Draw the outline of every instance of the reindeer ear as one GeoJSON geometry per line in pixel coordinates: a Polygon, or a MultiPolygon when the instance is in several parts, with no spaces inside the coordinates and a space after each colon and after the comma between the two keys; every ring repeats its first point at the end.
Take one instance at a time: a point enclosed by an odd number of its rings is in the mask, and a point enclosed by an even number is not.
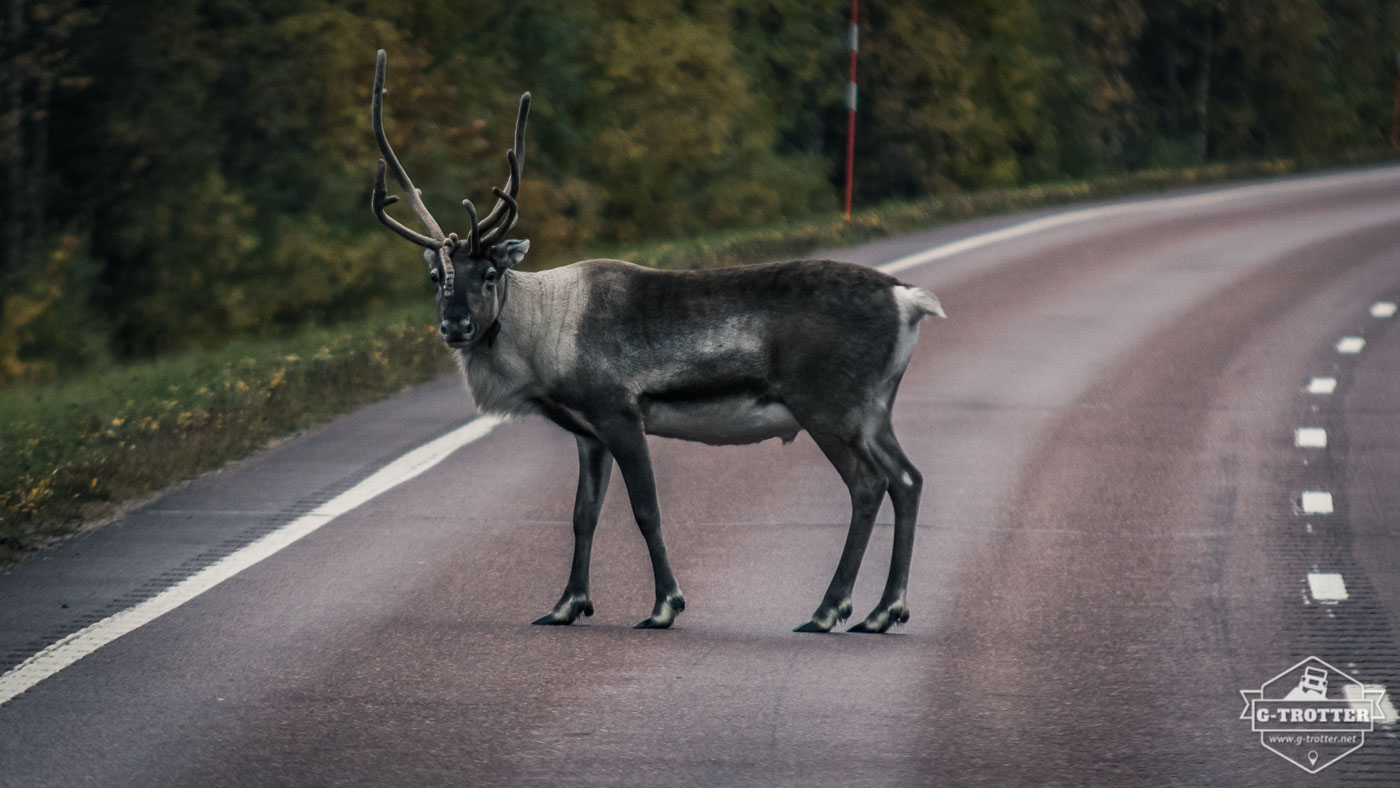
{"type": "Polygon", "coordinates": [[[438,251],[435,247],[430,249],[424,249],[423,254],[424,259],[430,266],[435,265],[438,259],[438,251]]]}
{"type": "Polygon", "coordinates": [[[503,270],[511,267],[521,262],[528,251],[530,244],[529,240],[507,240],[490,247],[490,258],[497,268],[503,270]]]}

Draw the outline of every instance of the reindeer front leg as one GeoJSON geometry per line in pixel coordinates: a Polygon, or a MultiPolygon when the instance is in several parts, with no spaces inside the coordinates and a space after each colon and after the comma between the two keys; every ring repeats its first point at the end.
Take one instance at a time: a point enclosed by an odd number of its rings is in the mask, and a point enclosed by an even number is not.
{"type": "Polygon", "coordinates": [[[591,616],[595,611],[589,594],[589,570],[592,540],[598,521],[599,513],[609,485],[612,465],[612,455],[603,444],[594,438],[576,435],[579,455],[579,476],[573,515],[574,551],[569,581],[560,599],[551,612],[533,622],[537,625],[567,625],[575,621],[579,615],[591,616]]]}
{"type": "Polygon", "coordinates": [[[665,628],[670,626],[676,615],[684,609],[684,599],[671,569],[661,534],[659,507],[649,452],[642,425],[639,419],[599,425],[602,439],[616,460],[627,488],[634,516],[646,542],[654,572],[656,601],[651,616],[637,624],[635,628],[665,628]]]}

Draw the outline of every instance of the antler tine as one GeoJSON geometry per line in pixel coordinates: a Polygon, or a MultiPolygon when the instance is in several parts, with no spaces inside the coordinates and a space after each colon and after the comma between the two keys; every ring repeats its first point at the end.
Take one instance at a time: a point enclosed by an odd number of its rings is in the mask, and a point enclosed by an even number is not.
{"type": "MultiPolygon", "coordinates": [[[[503,237],[515,224],[518,218],[518,202],[511,194],[498,187],[492,187],[493,192],[506,209],[504,218],[487,232],[482,234],[481,243],[482,247],[489,247],[503,237]]],[[[513,173],[518,171],[514,151],[507,151],[513,173]]]]}
{"type": "MultiPolygon", "coordinates": [[[[521,95],[515,132],[514,147],[513,149],[515,156],[511,164],[511,173],[504,190],[513,198],[518,196],[523,168],[525,129],[531,102],[531,94],[526,92],[521,95]]],[[[504,200],[498,200],[493,208],[481,222],[481,230],[484,236],[493,231],[506,208],[504,200]]],[[[492,235],[492,239],[499,238],[505,231],[492,235]]]]}
{"type": "Polygon", "coordinates": [[[378,164],[375,185],[372,194],[372,208],[380,221],[403,237],[415,243],[428,248],[437,248],[440,244],[435,240],[414,231],[395,220],[386,211],[387,207],[399,201],[399,197],[395,195],[388,195],[385,182],[385,172],[386,164],[384,159],[379,159],[378,164]]]}
{"type": "Polygon", "coordinates": [[[392,150],[383,128],[382,109],[387,56],[385,50],[380,49],[377,54],[374,87],[372,99],[372,123],[377,142],[383,155],[378,171],[372,205],[376,214],[381,221],[407,239],[429,248],[437,248],[446,240],[446,236],[423,203],[421,196],[392,150]],[[385,209],[399,198],[389,196],[385,187],[384,172],[386,162],[405,192],[412,208],[431,236],[424,236],[411,230],[389,217],[385,209]]]}
{"type": "Polygon", "coordinates": [[[474,257],[479,256],[483,245],[480,235],[476,209],[473,203],[468,199],[463,199],[462,203],[469,215],[470,220],[469,243],[469,254],[474,257]]]}

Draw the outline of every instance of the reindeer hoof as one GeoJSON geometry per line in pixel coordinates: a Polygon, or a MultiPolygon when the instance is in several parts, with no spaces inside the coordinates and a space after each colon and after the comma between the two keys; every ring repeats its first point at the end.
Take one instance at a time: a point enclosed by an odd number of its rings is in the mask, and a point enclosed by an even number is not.
{"type": "Polygon", "coordinates": [[[578,594],[566,594],[551,612],[533,621],[533,625],[550,625],[555,626],[568,625],[574,622],[580,614],[587,616],[592,616],[594,612],[594,607],[586,593],[578,594]]]}
{"type": "Polygon", "coordinates": [[[849,617],[852,609],[852,601],[847,598],[838,603],[832,604],[824,602],[817,610],[809,621],[794,629],[793,632],[808,633],[823,633],[831,631],[835,626],[849,617]]]}
{"type": "Polygon", "coordinates": [[[634,629],[662,629],[669,628],[678,613],[685,609],[685,601],[679,592],[675,592],[668,595],[663,599],[658,601],[651,616],[635,625],[634,629]]]}
{"type": "Polygon", "coordinates": [[[863,621],[846,630],[853,633],[885,633],[892,624],[902,624],[908,621],[910,616],[907,606],[902,599],[893,603],[880,605],[863,621]]]}

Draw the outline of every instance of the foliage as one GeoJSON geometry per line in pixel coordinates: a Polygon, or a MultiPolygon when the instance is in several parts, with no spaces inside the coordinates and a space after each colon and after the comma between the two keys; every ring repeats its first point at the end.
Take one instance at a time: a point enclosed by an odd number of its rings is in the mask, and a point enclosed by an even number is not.
{"type": "MultiPolygon", "coordinates": [[[[418,254],[378,226],[365,206],[376,154],[366,118],[373,54],[381,46],[391,53],[386,123],[392,140],[444,225],[460,227],[462,196],[486,203],[507,172],[504,158],[519,93],[534,91],[520,232],[534,240],[533,265],[694,235],[712,237],[770,225],[820,225],[834,215],[845,150],[846,4],[775,0],[657,3],[638,0],[482,0],[381,5],[313,0],[102,3],[95,0],[7,0],[0,26],[0,383],[44,381],[110,363],[326,326],[394,309],[420,292],[418,254]]],[[[1180,0],[1168,3],[1116,0],[922,2],[889,0],[862,8],[856,183],[858,205],[939,198],[1036,182],[1254,159],[1325,157],[1386,145],[1400,10],[1396,0],[1180,0]]]]}
{"type": "Polygon", "coordinates": [[[0,400],[0,474],[0,562],[109,511],[113,505],[243,455],[274,438],[452,369],[449,359],[421,306],[328,331],[311,332],[293,339],[236,343],[216,353],[192,352],[129,365],[52,384],[12,386],[0,400]]]}
{"type": "MultiPolygon", "coordinates": [[[[0,564],[106,513],[116,505],[255,450],[266,441],[449,370],[449,357],[432,330],[430,308],[422,304],[373,318],[289,338],[238,342],[216,352],[193,351],[71,377],[58,383],[11,386],[0,399],[0,461],[0,564]]],[[[1184,170],[1158,170],[1017,188],[962,192],[905,202],[894,201],[857,212],[849,224],[833,217],[784,223],[763,228],[710,233],[682,241],[653,242],[610,249],[610,254],[656,267],[696,269],[770,260],[971,217],[1250,176],[1281,174],[1299,168],[1297,161],[1279,160],[1237,165],[1216,165],[1184,170]]]]}

